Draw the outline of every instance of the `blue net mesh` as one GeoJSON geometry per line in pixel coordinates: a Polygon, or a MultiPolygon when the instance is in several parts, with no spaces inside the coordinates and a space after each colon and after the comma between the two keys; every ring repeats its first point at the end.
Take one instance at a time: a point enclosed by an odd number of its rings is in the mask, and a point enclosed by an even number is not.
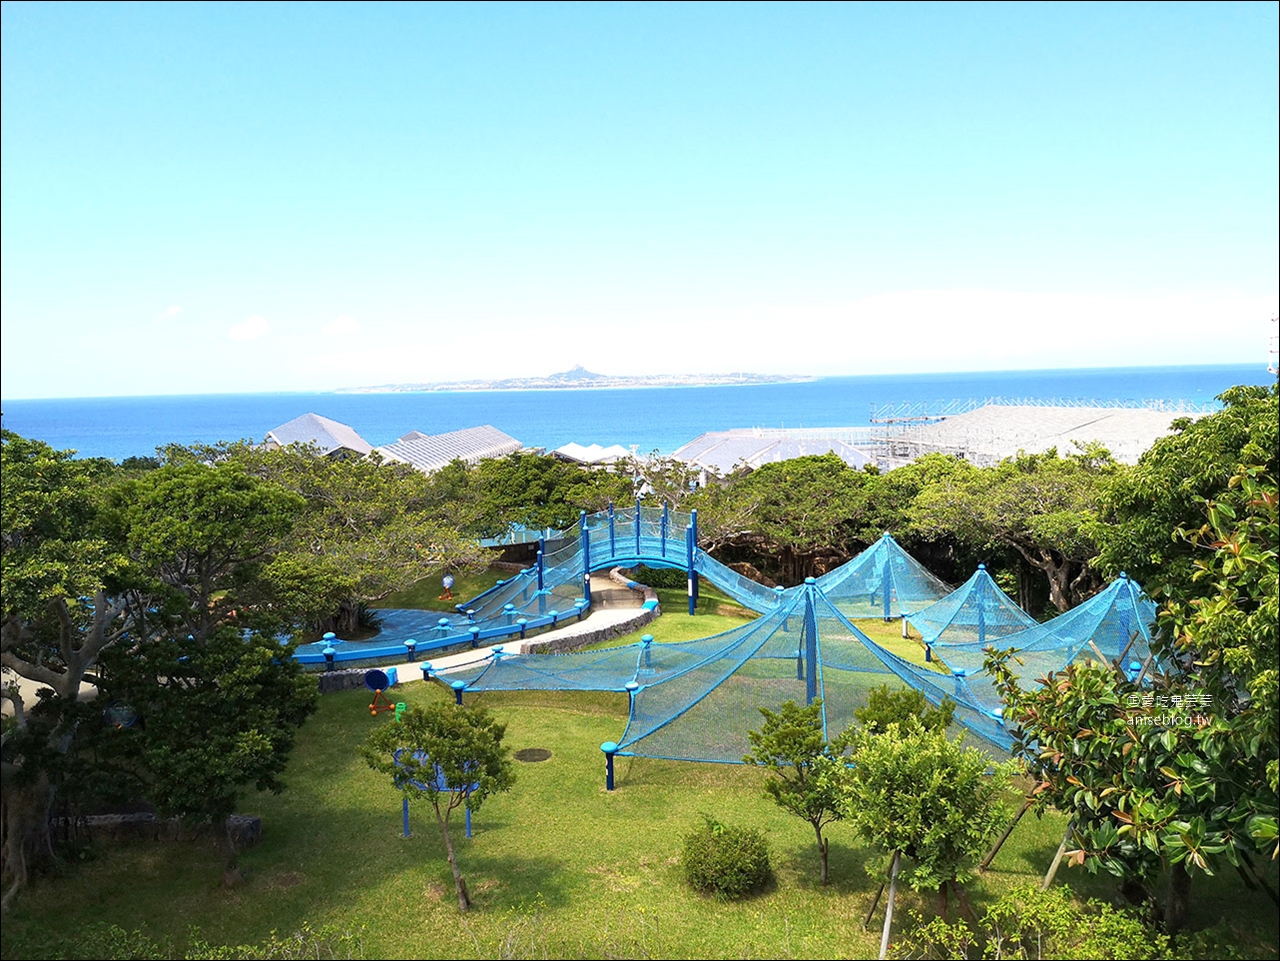
{"type": "Polygon", "coordinates": [[[955,645],[976,644],[980,649],[989,644],[1004,646],[998,642],[1010,635],[1023,631],[1036,625],[1036,620],[1020,608],[991,578],[981,564],[974,575],[960,587],[939,601],[919,611],[905,611],[903,617],[921,634],[924,644],[944,649],[955,645]]]}
{"type": "Polygon", "coordinates": [[[942,599],[952,590],[908,554],[886,533],[878,542],[844,565],[818,578],[817,586],[845,615],[856,618],[869,617],[895,618],[901,616],[904,610],[919,610],[942,599]]]}
{"type": "MultiPolygon", "coordinates": [[[[995,646],[1017,650],[1015,669],[1023,678],[1035,681],[1078,660],[1090,660],[1117,663],[1127,671],[1133,664],[1135,674],[1148,664],[1151,657],[1152,628],[1156,614],[1156,606],[1136,583],[1123,574],[1104,590],[1080,605],[1046,622],[1004,637],[995,646]]],[[[938,645],[935,652],[952,668],[974,675],[980,673],[985,654],[982,646],[975,642],[938,645]]]]}

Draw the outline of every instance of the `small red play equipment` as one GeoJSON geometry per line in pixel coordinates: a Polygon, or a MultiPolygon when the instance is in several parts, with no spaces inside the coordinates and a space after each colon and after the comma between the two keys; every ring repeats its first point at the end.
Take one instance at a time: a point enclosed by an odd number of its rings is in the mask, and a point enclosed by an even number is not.
{"type": "Polygon", "coordinates": [[[384,693],[398,681],[396,668],[392,667],[385,670],[373,669],[366,671],[364,681],[367,688],[375,693],[369,706],[371,715],[375,716],[381,711],[395,711],[396,705],[389,700],[384,693]]]}

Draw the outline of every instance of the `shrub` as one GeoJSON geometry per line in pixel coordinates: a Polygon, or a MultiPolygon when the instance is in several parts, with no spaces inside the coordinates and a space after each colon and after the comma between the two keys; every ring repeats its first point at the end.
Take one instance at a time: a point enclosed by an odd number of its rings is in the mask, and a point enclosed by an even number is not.
{"type": "Polygon", "coordinates": [[[925,922],[916,914],[917,927],[895,940],[893,957],[904,959],[962,959],[978,957],[1032,961],[1053,958],[1092,959],[1160,959],[1176,957],[1168,938],[1144,924],[1139,918],[1092,899],[1079,902],[1066,885],[1041,892],[1033,885],[1014,890],[991,906],[973,932],[962,922],[947,924],[941,917],[925,922]]]}
{"type": "Polygon", "coordinates": [[[868,733],[883,733],[892,722],[906,727],[914,718],[925,730],[938,731],[946,729],[952,721],[956,704],[948,697],[944,697],[938,709],[929,704],[922,691],[906,688],[894,689],[887,685],[881,685],[869,691],[867,705],[854,711],[855,718],[868,733]]]}
{"type": "Polygon", "coordinates": [[[630,571],[630,577],[636,582],[653,588],[676,589],[686,587],[687,573],[684,569],[670,568],[656,568],[640,565],[630,571]]]}
{"type": "Polygon", "coordinates": [[[704,814],[704,824],[695,828],[684,836],[683,868],[687,882],[697,890],[714,893],[724,898],[737,898],[757,890],[766,884],[772,876],[768,844],[762,832],[754,829],[728,826],[704,814]]]}

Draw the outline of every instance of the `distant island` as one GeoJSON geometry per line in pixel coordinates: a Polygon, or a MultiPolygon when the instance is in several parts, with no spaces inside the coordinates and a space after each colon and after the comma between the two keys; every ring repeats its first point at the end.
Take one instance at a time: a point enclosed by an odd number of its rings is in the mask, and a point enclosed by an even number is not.
{"type": "Polygon", "coordinates": [[[378,393],[401,392],[573,389],[695,387],[807,382],[816,379],[808,375],[771,375],[748,373],[618,376],[594,373],[577,364],[570,370],[541,377],[521,377],[492,380],[478,380],[381,385],[338,389],[335,393],[378,393]]]}

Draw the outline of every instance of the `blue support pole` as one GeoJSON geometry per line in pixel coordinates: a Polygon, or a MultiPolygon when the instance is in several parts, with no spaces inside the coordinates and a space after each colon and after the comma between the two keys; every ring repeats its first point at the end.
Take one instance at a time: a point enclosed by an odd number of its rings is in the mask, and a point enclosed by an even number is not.
{"type": "Polygon", "coordinates": [[[472,838],[472,821],[471,810],[469,807],[465,807],[465,835],[468,839],[472,838]]]}
{"type": "Polygon", "coordinates": [[[584,583],[583,588],[584,596],[589,606],[591,598],[590,577],[591,568],[590,553],[590,539],[585,510],[580,515],[584,577],[584,583]]]}
{"type": "Polygon", "coordinates": [[[810,589],[806,589],[806,603],[804,625],[804,635],[806,671],[806,705],[811,704],[818,695],[817,688],[817,671],[818,643],[816,616],[813,600],[813,585],[817,582],[811,577],[804,582],[810,589]]]}
{"type": "Polygon", "coordinates": [[[654,638],[652,634],[644,634],[641,639],[643,647],[643,659],[645,667],[651,667],[651,648],[654,638]]]}
{"type": "Polygon", "coordinates": [[[613,791],[615,786],[614,773],[614,756],[620,747],[614,742],[608,741],[601,744],[601,750],[605,754],[606,762],[606,790],[613,791]]]}
{"type": "Polygon", "coordinates": [[[463,702],[462,698],[466,683],[460,680],[456,680],[451,683],[451,687],[454,693],[456,705],[461,706],[463,702]]]}
{"type": "Polygon", "coordinates": [[[608,505],[609,540],[610,546],[610,559],[616,557],[615,517],[614,506],[611,500],[608,505]]]}
{"type": "Polygon", "coordinates": [[[883,620],[887,622],[891,620],[892,571],[887,555],[883,567],[882,577],[883,599],[883,620]]]}
{"type": "Polygon", "coordinates": [[[409,801],[406,795],[402,799],[403,836],[408,839],[411,835],[410,833],[409,814],[409,801]]]}
{"type": "Polygon", "coordinates": [[[634,525],[635,535],[635,555],[637,559],[641,556],[641,524],[642,518],[640,497],[637,497],[635,503],[634,525]]]}
{"type": "Polygon", "coordinates": [[[695,590],[695,582],[696,574],[693,568],[693,529],[689,526],[686,530],[686,557],[687,579],[688,609],[689,615],[694,615],[696,607],[695,590]]]}
{"type": "MultiPolygon", "coordinates": [[[[985,579],[979,581],[982,585],[982,592],[978,599],[977,623],[978,637],[978,642],[980,647],[985,647],[985,606],[987,587],[985,579]]],[[[978,571],[985,571],[985,564],[978,564],[978,571]]]]}
{"type": "Polygon", "coordinates": [[[697,571],[693,569],[693,555],[696,554],[698,541],[697,509],[691,510],[691,520],[690,524],[692,545],[690,567],[693,572],[692,582],[693,592],[693,603],[695,608],[699,599],[700,585],[700,580],[697,571]]]}
{"type": "Polygon", "coordinates": [[[544,579],[545,569],[545,561],[544,561],[546,546],[545,538],[540,537],[537,553],[537,585],[539,592],[545,589],[544,579]]]}
{"type": "Polygon", "coordinates": [[[661,554],[664,559],[666,556],[666,548],[669,525],[669,505],[664,501],[661,522],[660,536],[661,554]]]}

